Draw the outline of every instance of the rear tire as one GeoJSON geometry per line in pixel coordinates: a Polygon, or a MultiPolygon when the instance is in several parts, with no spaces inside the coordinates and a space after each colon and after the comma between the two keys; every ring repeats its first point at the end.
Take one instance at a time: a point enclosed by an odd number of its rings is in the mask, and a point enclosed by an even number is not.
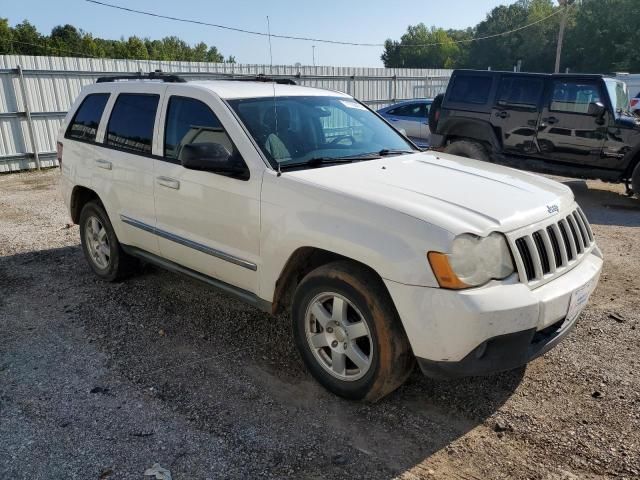
{"type": "Polygon", "coordinates": [[[633,171],[631,179],[631,183],[633,192],[638,199],[640,199],[640,162],[638,162],[633,171]]]}
{"type": "Polygon", "coordinates": [[[484,147],[479,143],[467,140],[458,140],[448,145],[444,150],[445,152],[449,154],[482,161],[491,161],[489,155],[484,147]]]}
{"type": "Polygon", "coordinates": [[[97,276],[106,281],[115,281],[123,279],[132,274],[139,264],[137,260],[124,252],[117,238],[112,225],[106,212],[100,203],[93,201],[87,203],[82,209],[79,223],[82,248],[86,259],[92,269],[97,276]]]}
{"type": "Polygon", "coordinates": [[[379,278],[362,266],[346,261],[338,261],[320,267],[308,274],[296,289],[292,306],[292,316],[294,339],[305,365],[318,382],[335,394],[348,399],[357,400],[377,401],[398,388],[410,374],[415,362],[409,343],[389,294],[379,278]]]}
{"type": "Polygon", "coordinates": [[[441,107],[444,96],[444,94],[438,94],[434,99],[430,107],[428,119],[429,128],[431,133],[436,133],[438,123],[440,115],[441,107]]]}

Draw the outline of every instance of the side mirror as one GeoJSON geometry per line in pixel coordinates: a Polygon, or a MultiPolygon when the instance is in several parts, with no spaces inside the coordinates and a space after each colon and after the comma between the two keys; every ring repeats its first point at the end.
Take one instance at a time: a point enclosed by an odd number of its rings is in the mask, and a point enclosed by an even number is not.
{"type": "Polygon", "coordinates": [[[405,129],[404,128],[400,128],[402,129],[399,129],[399,131],[402,135],[406,137],[407,135],[407,133],[405,129]]]}
{"type": "Polygon", "coordinates": [[[180,158],[182,166],[188,169],[213,172],[240,178],[249,178],[249,172],[245,165],[240,165],[234,161],[232,153],[223,145],[218,143],[204,142],[202,143],[194,143],[183,145],[180,151],[180,158]]]}
{"type": "Polygon", "coordinates": [[[606,107],[600,102],[593,102],[589,104],[588,109],[588,115],[596,117],[601,118],[603,117],[606,111],[606,107]]]}

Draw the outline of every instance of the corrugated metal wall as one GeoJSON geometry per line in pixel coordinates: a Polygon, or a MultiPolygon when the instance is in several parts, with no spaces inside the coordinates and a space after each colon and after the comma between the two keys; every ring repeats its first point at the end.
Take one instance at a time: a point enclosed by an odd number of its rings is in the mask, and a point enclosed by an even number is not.
{"type": "Polygon", "coordinates": [[[331,89],[346,92],[375,108],[380,108],[401,99],[435,96],[446,88],[452,70],[434,69],[400,69],[310,66],[274,66],[272,70],[266,65],[220,64],[213,63],[102,59],[0,55],[0,172],[46,167],[56,166],[55,141],[58,129],[66,112],[83,86],[95,82],[97,77],[105,74],[147,72],[160,69],[164,72],[178,73],[188,79],[202,79],[261,74],[294,78],[299,85],[331,89]]]}

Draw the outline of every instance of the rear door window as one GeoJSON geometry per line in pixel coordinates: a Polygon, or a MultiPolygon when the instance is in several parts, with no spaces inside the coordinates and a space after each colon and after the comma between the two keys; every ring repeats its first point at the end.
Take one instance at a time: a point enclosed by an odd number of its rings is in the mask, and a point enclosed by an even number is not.
{"type": "Polygon", "coordinates": [[[160,95],[123,93],[118,95],[111,114],[107,129],[106,141],[109,146],[139,154],[151,154],[155,119],[160,95]]]}
{"type": "Polygon", "coordinates": [[[98,128],[105,106],[109,98],[109,93],[100,93],[98,94],[90,94],[84,99],[74,116],[70,124],[66,134],[67,138],[91,142],[95,141],[98,128]]]}
{"type": "Polygon", "coordinates": [[[530,110],[537,110],[538,105],[544,88],[544,82],[543,78],[506,76],[502,78],[498,93],[498,99],[497,103],[500,107],[530,110]]]}
{"type": "Polygon", "coordinates": [[[453,84],[447,98],[448,102],[459,103],[486,104],[490,95],[492,84],[492,77],[487,75],[465,75],[456,75],[453,80],[453,84]]]}

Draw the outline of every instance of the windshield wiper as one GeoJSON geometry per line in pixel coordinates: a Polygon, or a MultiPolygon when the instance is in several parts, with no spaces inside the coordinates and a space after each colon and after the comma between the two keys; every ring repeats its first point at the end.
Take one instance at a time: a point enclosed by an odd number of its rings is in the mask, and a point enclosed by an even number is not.
{"type": "Polygon", "coordinates": [[[404,150],[384,149],[383,149],[376,153],[379,154],[377,155],[384,157],[384,156],[397,155],[410,154],[417,153],[414,151],[404,150]]]}
{"type": "Polygon", "coordinates": [[[309,167],[313,168],[318,166],[346,163],[350,163],[358,161],[373,160],[378,159],[385,156],[415,153],[414,151],[383,149],[379,151],[340,157],[315,157],[302,162],[288,163],[284,163],[280,164],[280,169],[285,170],[294,168],[309,167]]]}
{"type": "Polygon", "coordinates": [[[378,153],[364,153],[366,154],[361,154],[339,157],[315,157],[302,162],[288,163],[279,165],[281,169],[297,168],[302,167],[318,167],[318,166],[335,164],[348,163],[359,161],[377,159],[381,157],[378,153]]]}

